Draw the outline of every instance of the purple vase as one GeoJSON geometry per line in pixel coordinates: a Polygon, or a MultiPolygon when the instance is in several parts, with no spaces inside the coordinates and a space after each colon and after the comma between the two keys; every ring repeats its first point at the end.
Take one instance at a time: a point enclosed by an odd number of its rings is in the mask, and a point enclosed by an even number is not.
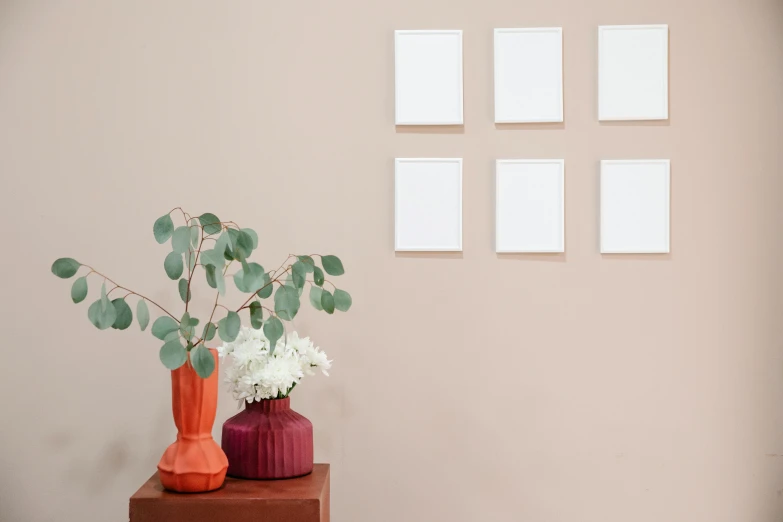
{"type": "Polygon", "coordinates": [[[246,479],[276,479],[289,478],[309,474],[313,468],[313,429],[310,421],[290,408],[290,398],[245,403],[245,409],[225,422],[222,431],[222,448],[228,458],[228,475],[246,479]]]}

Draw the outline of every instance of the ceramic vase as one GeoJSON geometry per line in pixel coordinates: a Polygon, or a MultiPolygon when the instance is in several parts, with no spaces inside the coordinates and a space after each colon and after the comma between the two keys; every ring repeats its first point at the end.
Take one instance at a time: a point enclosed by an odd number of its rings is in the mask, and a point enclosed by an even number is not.
{"type": "Polygon", "coordinates": [[[224,453],[212,437],[212,429],[216,415],[218,390],[218,359],[216,350],[210,348],[210,352],[215,359],[215,369],[207,379],[200,378],[189,363],[171,372],[173,416],[178,432],[176,441],[167,448],[158,465],[159,475],[162,485],[167,489],[179,492],[204,492],[217,489],[223,484],[228,466],[228,461],[224,453]]]}
{"type": "Polygon", "coordinates": [[[313,427],[310,421],[290,408],[290,398],[245,403],[245,409],[224,423],[222,431],[222,447],[229,461],[228,474],[234,477],[249,479],[280,479],[301,476],[310,473],[313,468],[313,427]]]}

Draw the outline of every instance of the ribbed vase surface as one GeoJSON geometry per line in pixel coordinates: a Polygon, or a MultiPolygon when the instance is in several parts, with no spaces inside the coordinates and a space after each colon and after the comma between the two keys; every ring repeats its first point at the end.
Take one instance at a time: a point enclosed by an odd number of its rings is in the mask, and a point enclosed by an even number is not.
{"type": "Polygon", "coordinates": [[[228,472],[230,476],[247,479],[278,479],[302,476],[313,471],[313,427],[310,421],[290,408],[290,398],[265,400],[245,404],[245,409],[224,423],[222,431],[222,448],[228,458],[229,463],[228,472]]]}

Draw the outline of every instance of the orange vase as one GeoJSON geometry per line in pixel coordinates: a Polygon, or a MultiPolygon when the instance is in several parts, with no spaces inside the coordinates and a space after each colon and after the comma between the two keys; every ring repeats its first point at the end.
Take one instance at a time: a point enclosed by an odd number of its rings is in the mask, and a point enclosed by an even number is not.
{"type": "Polygon", "coordinates": [[[228,466],[227,457],[212,437],[212,428],[216,415],[218,387],[218,359],[216,350],[210,349],[215,361],[215,371],[206,379],[200,378],[188,362],[172,372],[172,401],[174,421],[178,431],[177,440],[167,448],[158,465],[159,475],[162,485],[167,489],[179,492],[204,492],[217,489],[223,484],[228,466]]]}

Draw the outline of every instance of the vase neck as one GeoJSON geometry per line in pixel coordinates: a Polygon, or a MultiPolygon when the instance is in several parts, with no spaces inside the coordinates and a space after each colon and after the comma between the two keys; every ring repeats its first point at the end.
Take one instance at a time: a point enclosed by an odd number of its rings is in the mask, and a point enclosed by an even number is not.
{"type": "Polygon", "coordinates": [[[270,399],[246,403],[245,406],[246,410],[250,411],[268,413],[290,410],[290,398],[287,397],[282,399],[270,399]]]}

